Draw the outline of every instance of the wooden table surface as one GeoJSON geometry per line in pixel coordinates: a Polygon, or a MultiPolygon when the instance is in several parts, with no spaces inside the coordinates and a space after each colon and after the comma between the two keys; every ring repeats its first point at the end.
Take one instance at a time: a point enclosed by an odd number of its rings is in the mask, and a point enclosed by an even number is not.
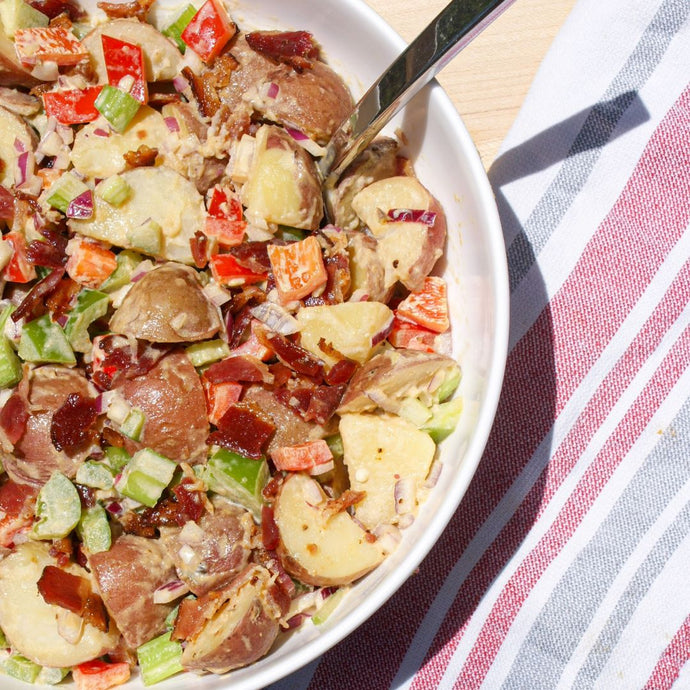
{"type": "MultiPolygon", "coordinates": [[[[557,32],[575,3],[575,0],[518,0],[458,55],[439,75],[438,79],[451,98],[464,121],[475,143],[486,169],[490,166],[521,105],[539,65],[557,32]]],[[[368,4],[380,15],[407,41],[412,40],[420,31],[446,4],[448,0],[429,0],[410,2],[398,0],[367,0],[368,4]]]]}

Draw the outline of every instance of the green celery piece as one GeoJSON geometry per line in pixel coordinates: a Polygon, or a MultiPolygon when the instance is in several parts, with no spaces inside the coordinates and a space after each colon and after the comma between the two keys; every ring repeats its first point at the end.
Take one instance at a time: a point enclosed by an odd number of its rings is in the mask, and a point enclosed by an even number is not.
{"type": "Polygon", "coordinates": [[[343,457],[344,453],[344,448],[341,435],[338,433],[332,435],[325,438],[325,440],[331,452],[334,457],[343,457]]]}
{"type": "Polygon", "coordinates": [[[434,392],[434,402],[442,403],[449,399],[451,395],[455,392],[460,382],[462,374],[460,367],[456,365],[449,373],[438,389],[434,392]]]}
{"type": "Polygon", "coordinates": [[[140,106],[140,102],[128,93],[116,87],[106,84],[102,89],[95,101],[94,106],[106,119],[117,132],[123,132],[127,127],[136,114],[140,106]]]}
{"type": "Polygon", "coordinates": [[[47,27],[50,21],[49,17],[22,0],[3,0],[0,4],[0,19],[7,35],[12,37],[18,29],[23,29],[37,27],[47,27]]]}
{"type": "Polygon", "coordinates": [[[73,350],[82,353],[90,352],[92,344],[87,328],[95,321],[106,314],[109,302],[108,296],[103,292],[96,290],[85,288],[78,294],[76,306],[69,312],[67,321],[64,327],[64,332],[73,350]]]}
{"type": "Polygon", "coordinates": [[[100,287],[100,290],[106,293],[112,292],[130,283],[135,267],[144,259],[140,254],[132,250],[123,250],[117,256],[117,266],[115,270],[100,287]]]}
{"type": "Polygon", "coordinates": [[[126,237],[129,244],[133,247],[148,254],[157,255],[161,253],[163,246],[163,234],[162,227],[155,220],[149,219],[141,225],[126,230],[126,237]]]}
{"type": "Polygon", "coordinates": [[[25,361],[39,363],[59,363],[71,365],[77,364],[74,353],[62,328],[51,320],[49,315],[45,314],[23,326],[18,349],[19,357],[25,361]]]}
{"type": "Polygon", "coordinates": [[[280,225],[278,228],[277,238],[278,237],[283,240],[288,241],[299,241],[303,240],[310,234],[303,230],[284,225],[280,225]]]}
{"type": "Polygon", "coordinates": [[[114,174],[100,182],[96,187],[95,191],[98,196],[111,205],[116,206],[120,206],[128,199],[132,192],[132,189],[128,182],[118,174],[114,174]]]}
{"type": "Polygon", "coordinates": [[[197,9],[189,3],[175,21],[169,26],[162,30],[163,34],[174,41],[180,51],[184,54],[187,47],[181,37],[182,33],[196,13],[197,9]]]}
{"type": "Polygon", "coordinates": [[[112,446],[108,446],[104,449],[105,455],[105,461],[112,470],[112,471],[116,473],[123,469],[132,458],[132,456],[123,448],[112,446]]]}
{"type": "Polygon", "coordinates": [[[108,464],[91,460],[87,460],[78,467],[75,479],[76,483],[87,487],[107,490],[113,487],[114,483],[114,474],[108,464]]]}
{"type": "Polygon", "coordinates": [[[141,436],[146,419],[145,415],[139,408],[132,408],[125,419],[120,426],[120,432],[129,438],[135,441],[140,441],[141,436]]]}
{"type": "Polygon", "coordinates": [[[22,369],[21,362],[18,357],[8,338],[4,334],[4,329],[8,318],[15,308],[14,305],[8,305],[0,315],[0,388],[8,388],[17,384],[21,379],[23,374],[22,369]]]}
{"type": "Polygon", "coordinates": [[[88,189],[87,185],[73,173],[71,171],[65,173],[55,181],[50,188],[46,199],[48,204],[65,214],[66,213],[70,202],[88,189]]]}
{"type": "Polygon", "coordinates": [[[7,675],[27,683],[34,683],[36,680],[41,670],[41,667],[20,654],[13,654],[3,661],[0,667],[7,675]]]}
{"type": "Polygon", "coordinates": [[[136,649],[141,674],[144,685],[152,685],[180,672],[183,670],[181,663],[182,648],[179,642],[170,640],[171,632],[167,632],[145,643],[136,649]]]}
{"type": "Polygon", "coordinates": [[[323,604],[312,616],[312,622],[316,625],[323,624],[334,611],[341,602],[344,597],[349,590],[349,587],[341,587],[328,597],[323,604]]]}
{"type": "Polygon", "coordinates": [[[176,463],[150,449],[145,448],[138,451],[134,454],[131,460],[125,467],[117,481],[115,487],[121,494],[149,507],[155,506],[163,491],[172,480],[176,467],[176,463]]]}
{"type": "Polygon", "coordinates": [[[87,553],[92,554],[110,550],[112,539],[112,534],[106,511],[100,504],[96,503],[95,505],[82,511],[81,517],[77,527],[77,534],[81,539],[87,553]]]}
{"type": "Polygon", "coordinates": [[[6,649],[10,647],[10,645],[2,629],[0,629],[0,649],[6,649]]]}
{"type": "Polygon", "coordinates": [[[218,449],[207,462],[204,478],[210,490],[225,496],[249,509],[257,520],[260,520],[263,503],[262,491],[269,477],[268,463],[265,459],[259,460],[251,459],[225,449],[218,449]]]}
{"type": "Polygon", "coordinates": [[[216,338],[215,340],[205,341],[192,344],[186,348],[186,352],[190,360],[195,367],[201,367],[220,360],[228,356],[230,352],[228,344],[224,341],[216,338]]]}
{"type": "Polygon", "coordinates": [[[463,400],[460,396],[447,402],[432,406],[431,410],[432,416],[420,429],[429,434],[434,442],[438,443],[450,435],[457,425],[463,409],[463,400]]]}
{"type": "Polygon", "coordinates": [[[68,668],[47,667],[43,666],[34,682],[38,685],[57,685],[65,678],[70,671],[70,669],[68,668]]]}
{"type": "Polygon", "coordinates": [[[35,514],[38,519],[32,527],[31,536],[37,539],[57,539],[67,536],[77,525],[81,517],[81,503],[78,491],[74,485],[64,474],[55,471],[39,491],[36,502],[35,514]]]}

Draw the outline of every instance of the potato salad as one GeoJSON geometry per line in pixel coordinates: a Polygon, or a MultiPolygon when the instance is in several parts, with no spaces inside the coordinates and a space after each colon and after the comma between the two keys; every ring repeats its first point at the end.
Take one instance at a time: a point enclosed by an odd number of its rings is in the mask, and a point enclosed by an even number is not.
{"type": "Polygon", "coordinates": [[[152,0],[104,1],[88,16],[74,0],[0,0],[0,662],[0,672],[33,684],[71,683],[83,690],[104,690],[138,676],[147,686],[182,672],[223,674],[267,655],[278,638],[297,628],[323,624],[357,580],[376,568],[396,547],[438,479],[437,444],[452,431],[461,413],[459,366],[451,356],[446,282],[433,272],[444,248],[447,221],[437,201],[417,178],[399,140],[379,137],[350,167],[324,200],[317,164],[325,145],[352,107],[350,90],[322,55],[317,36],[291,27],[283,31],[239,27],[221,0],[181,5],[165,25],[148,21],[152,0]]]}

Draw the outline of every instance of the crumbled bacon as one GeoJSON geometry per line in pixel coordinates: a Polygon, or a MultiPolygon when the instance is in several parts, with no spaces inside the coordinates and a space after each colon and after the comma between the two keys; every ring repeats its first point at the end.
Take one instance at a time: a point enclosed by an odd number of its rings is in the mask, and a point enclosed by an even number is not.
{"type": "Polygon", "coordinates": [[[354,361],[347,358],[343,358],[334,365],[331,368],[325,375],[325,382],[329,385],[333,386],[346,383],[352,378],[359,365],[354,361]]]}
{"type": "MultiPolygon", "coordinates": [[[[289,601],[294,595],[296,591],[295,583],[285,570],[281,561],[275,550],[265,547],[262,549],[256,549],[253,556],[253,560],[264,567],[275,575],[275,581],[278,586],[288,597],[288,606],[284,608],[284,614],[289,608],[289,601]]],[[[263,513],[262,515],[262,526],[263,524],[263,513]]],[[[281,603],[281,609],[283,609],[282,602],[281,603]]]]}
{"type": "Polygon", "coordinates": [[[14,218],[14,197],[10,191],[4,186],[0,185],[0,221],[4,221],[11,225],[14,218]]]}
{"type": "Polygon", "coordinates": [[[85,16],[85,12],[75,3],[70,0],[28,0],[28,4],[49,17],[53,19],[64,13],[73,21],[77,21],[85,16]]]}
{"type": "Polygon", "coordinates": [[[71,308],[73,298],[81,291],[81,286],[69,277],[64,277],[50,296],[46,300],[46,305],[54,320],[60,319],[71,308]]]}
{"type": "Polygon", "coordinates": [[[130,342],[120,336],[109,334],[98,339],[98,349],[104,352],[105,356],[93,367],[92,380],[101,390],[109,390],[117,387],[126,379],[130,379],[148,373],[169,350],[168,346],[137,341],[136,353],[132,348],[130,342]]]}
{"type": "Polygon", "coordinates": [[[188,520],[198,521],[205,509],[202,493],[200,490],[193,490],[190,488],[191,480],[186,478],[172,490],[178,504],[181,508],[182,512],[188,520]]]}
{"type": "Polygon", "coordinates": [[[194,97],[202,114],[206,117],[212,117],[222,105],[214,85],[213,80],[203,78],[197,75],[188,67],[182,68],[182,74],[188,82],[194,97]]]}
{"type": "Polygon", "coordinates": [[[107,614],[101,597],[92,591],[89,581],[85,578],[67,572],[55,566],[50,565],[45,567],[37,584],[38,590],[46,603],[59,606],[79,615],[87,622],[103,632],[107,632],[108,628],[107,614]]]}
{"type": "Polygon", "coordinates": [[[98,416],[95,400],[84,396],[76,392],[69,394],[62,406],[54,412],[51,422],[50,434],[53,445],[58,451],[73,452],[94,442],[97,436],[94,424],[98,416]]]}
{"type": "Polygon", "coordinates": [[[109,19],[128,18],[136,18],[143,22],[146,20],[146,16],[154,0],[133,0],[129,2],[97,2],[98,8],[104,11],[109,19]]]}
{"type": "Polygon", "coordinates": [[[261,524],[262,544],[266,550],[273,551],[279,546],[280,536],[278,528],[274,518],[274,509],[270,506],[265,505],[262,507],[261,520],[261,524]]]}
{"type": "Polygon", "coordinates": [[[217,430],[211,433],[206,443],[218,445],[250,458],[259,459],[265,454],[266,447],[275,430],[274,425],[264,419],[257,412],[239,403],[230,407],[219,421],[217,430]]]}
{"type": "Polygon", "coordinates": [[[27,258],[28,262],[38,266],[53,268],[61,268],[67,263],[67,256],[65,251],[68,241],[66,237],[55,230],[48,228],[42,228],[41,233],[46,240],[34,240],[27,246],[27,258]]]}
{"type": "Polygon", "coordinates": [[[30,320],[37,318],[46,311],[46,300],[53,292],[57,287],[64,274],[64,269],[60,268],[52,271],[37,283],[34,286],[15,311],[11,314],[10,318],[16,322],[23,318],[30,320]]]}
{"type": "Polygon", "coordinates": [[[13,517],[17,517],[25,513],[29,513],[33,514],[33,506],[38,490],[33,486],[16,482],[9,479],[0,486],[0,510],[13,517]]]}
{"type": "Polygon", "coordinates": [[[228,338],[228,344],[231,349],[235,349],[240,345],[247,335],[249,331],[251,322],[253,318],[250,309],[250,305],[246,304],[240,311],[235,314],[230,310],[226,315],[226,322],[228,338]]]}
{"type": "Polygon", "coordinates": [[[205,234],[198,230],[197,230],[192,238],[190,238],[190,248],[194,262],[197,268],[202,269],[206,267],[208,263],[210,254],[209,247],[209,239],[205,234]]]}
{"type": "Polygon", "coordinates": [[[0,411],[0,425],[8,439],[12,444],[16,444],[23,436],[29,416],[27,401],[18,391],[14,391],[0,411]]]}
{"type": "Polygon", "coordinates": [[[265,345],[275,352],[280,361],[295,371],[316,381],[322,381],[324,374],[324,366],[323,362],[315,357],[308,351],[291,341],[281,334],[270,332],[262,332],[256,334],[260,341],[263,340],[265,345]]]}
{"type": "Polygon", "coordinates": [[[72,560],[74,553],[74,544],[71,538],[69,536],[52,540],[49,550],[49,555],[55,559],[61,567],[67,566],[72,560]]]}
{"type": "Polygon", "coordinates": [[[249,46],[257,52],[269,58],[292,66],[296,71],[300,72],[307,68],[311,67],[311,60],[318,59],[320,51],[311,34],[306,31],[256,31],[246,34],[246,39],[249,46]]]}
{"type": "Polygon", "coordinates": [[[256,358],[248,355],[229,357],[213,364],[207,369],[204,375],[207,380],[212,383],[221,383],[231,381],[242,382],[273,383],[273,377],[267,365],[256,358]]]}
{"type": "Polygon", "coordinates": [[[154,166],[158,155],[158,149],[142,144],[134,151],[133,150],[125,152],[123,156],[126,164],[129,168],[146,167],[154,166]]]}
{"type": "Polygon", "coordinates": [[[239,265],[255,273],[268,273],[271,269],[271,265],[268,257],[267,242],[253,241],[255,242],[244,242],[237,246],[230,248],[230,252],[236,260],[239,265]]]}
{"type": "Polygon", "coordinates": [[[337,253],[323,258],[327,276],[326,286],[318,296],[310,295],[304,301],[305,306],[310,306],[331,305],[343,302],[350,289],[351,280],[349,264],[349,258],[343,253],[337,253]]]}
{"type": "Polygon", "coordinates": [[[323,510],[325,518],[327,519],[334,516],[348,509],[348,508],[362,500],[366,496],[365,492],[359,491],[354,491],[348,489],[341,494],[338,498],[328,500],[323,510]]]}
{"type": "Polygon", "coordinates": [[[297,412],[306,422],[313,422],[323,425],[328,422],[339,405],[346,388],[345,383],[337,386],[306,386],[294,388],[282,388],[275,391],[274,395],[281,403],[297,412]]]}

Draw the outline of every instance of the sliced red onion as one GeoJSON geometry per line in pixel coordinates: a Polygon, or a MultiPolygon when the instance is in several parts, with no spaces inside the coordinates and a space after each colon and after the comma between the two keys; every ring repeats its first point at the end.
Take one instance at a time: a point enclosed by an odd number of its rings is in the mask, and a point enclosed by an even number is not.
{"type": "Polygon", "coordinates": [[[268,98],[275,99],[280,91],[278,84],[271,82],[268,86],[266,94],[268,98]]]}
{"type": "Polygon", "coordinates": [[[332,460],[327,462],[316,465],[309,470],[309,475],[316,476],[324,474],[334,469],[334,461],[332,460]]]}
{"type": "Polygon", "coordinates": [[[74,141],[74,132],[72,127],[60,123],[56,123],[55,129],[58,134],[66,146],[70,146],[74,141]]]}
{"type": "Polygon", "coordinates": [[[18,153],[22,153],[26,151],[26,148],[22,141],[19,138],[15,137],[14,142],[14,148],[18,153]]]}
{"type": "Polygon", "coordinates": [[[315,157],[319,157],[325,155],[325,149],[320,146],[300,130],[288,127],[286,130],[297,143],[308,152],[315,157]]]}
{"type": "Polygon", "coordinates": [[[57,317],[56,321],[60,326],[64,328],[68,322],[68,318],[69,318],[67,314],[61,314],[57,317]]]}
{"type": "Polygon", "coordinates": [[[15,176],[15,182],[16,186],[20,186],[26,182],[28,178],[29,152],[24,151],[17,157],[17,170],[15,176]]]}
{"type": "Polygon", "coordinates": [[[169,603],[188,593],[190,591],[187,584],[180,580],[176,580],[167,583],[157,588],[153,593],[153,600],[154,604],[169,603]]]}
{"type": "Polygon", "coordinates": [[[32,76],[42,81],[57,81],[59,76],[59,71],[57,63],[51,60],[45,60],[36,64],[31,71],[32,76]]]}
{"type": "Polygon", "coordinates": [[[413,513],[405,513],[399,517],[398,522],[398,527],[401,529],[405,529],[411,526],[415,522],[415,517],[413,513]]]}
{"type": "Polygon", "coordinates": [[[164,120],[167,127],[170,132],[179,132],[180,128],[178,120],[174,117],[165,117],[164,120]]]}
{"type": "Polygon", "coordinates": [[[388,524],[384,524],[377,527],[374,531],[374,533],[377,538],[378,543],[386,553],[392,553],[400,543],[402,539],[402,535],[399,528],[393,525],[388,524]]]}
{"type": "Polygon", "coordinates": [[[299,322],[285,309],[282,306],[270,301],[266,301],[250,309],[251,314],[258,320],[265,324],[271,330],[282,335],[290,335],[296,333],[300,330],[299,322]]]}
{"type": "Polygon", "coordinates": [[[94,209],[93,194],[91,190],[89,189],[80,194],[70,201],[65,215],[69,218],[80,219],[87,219],[92,217],[94,209]]]}
{"type": "Polygon", "coordinates": [[[395,222],[411,222],[422,223],[430,227],[434,225],[437,214],[434,212],[422,209],[390,209],[386,215],[388,221],[395,222]]]}
{"type": "Polygon", "coordinates": [[[214,282],[209,282],[203,289],[203,291],[206,296],[214,305],[219,307],[228,302],[232,298],[232,294],[226,289],[214,282]]]}
{"type": "Polygon", "coordinates": [[[416,499],[416,488],[414,479],[410,477],[406,477],[398,480],[395,484],[394,490],[395,510],[398,515],[402,515],[410,513],[415,509],[416,499]]]}
{"type": "Polygon", "coordinates": [[[381,330],[373,336],[371,341],[372,347],[383,341],[389,336],[392,330],[393,326],[394,319],[392,314],[391,314],[387,323],[383,326],[381,330]]]}
{"type": "Polygon", "coordinates": [[[281,620],[282,627],[287,630],[291,630],[295,629],[311,618],[310,614],[301,613],[297,613],[283,622],[281,620]]]}
{"type": "Polygon", "coordinates": [[[137,265],[134,270],[131,277],[130,282],[134,283],[141,279],[145,275],[154,267],[152,262],[149,260],[144,260],[137,265]]]}
{"type": "Polygon", "coordinates": [[[369,293],[362,288],[357,288],[359,289],[354,290],[347,301],[350,302],[362,302],[369,301],[369,293]]]}
{"type": "Polygon", "coordinates": [[[92,131],[94,135],[99,137],[106,138],[110,136],[110,131],[102,128],[97,128],[92,131]]]}
{"type": "Polygon", "coordinates": [[[172,82],[175,89],[179,94],[183,92],[190,87],[189,83],[186,78],[181,75],[177,75],[173,78],[172,82]]]}
{"type": "Polygon", "coordinates": [[[288,127],[286,130],[291,137],[297,141],[303,141],[308,139],[309,137],[301,131],[297,129],[288,127]]]}
{"type": "Polygon", "coordinates": [[[118,501],[113,501],[105,505],[105,509],[110,513],[116,516],[122,515],[124,511],[122,506],[118,501]]]}
{"type": "Polygon", "coordinates": [[[424,487],[430,489],[434,487],[437,483],[444,465],[437,458],[432,464],[428,475],[423,485],[424,487]]]}
{"type": "Polygon", "coordinates": [[[304,499],[308,505],[316,506],[323,502],[324,499],[321,490],[319,486],[316,482],[310,482],[305,484],[304,499]]]}

